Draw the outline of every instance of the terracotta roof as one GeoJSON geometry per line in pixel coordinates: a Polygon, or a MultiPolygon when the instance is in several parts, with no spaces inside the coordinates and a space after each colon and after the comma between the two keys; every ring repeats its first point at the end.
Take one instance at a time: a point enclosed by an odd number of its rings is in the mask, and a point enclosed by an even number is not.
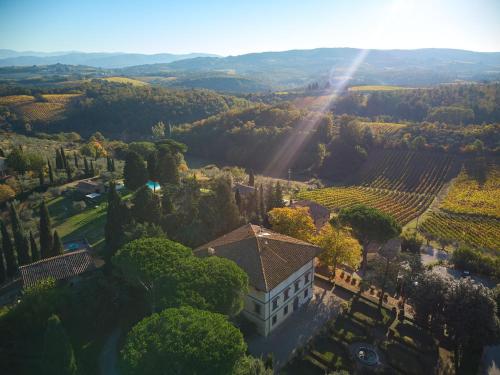
{"type": "Polygon", "coordinates": [[[321,249],[316,246],[300,240],[274,232],[256,225],[247,224],[194,250],[195,254],[199,256],[217,255],[232,260],[242,268],[249,276],[250,284],[258,290],[267,291],[271,290],[319,254],[321,249]]]}
{"type": "Polygon", "coordinates": [[[31,264],[20,267],[21,276],[22,278],[24,287],[29,287],[34,285],[39,281],[51,277],[57,280],[67,279],[81,274],[95,268],[93,260],[90,254],[87,250],[81,250],[67,253],[54,257],[40,260],[31,264]]]}
{"type": "Polygon", "coordinates": [[[240,183],[236,183],[233,188],[233,191],[239,190],[240,194],[246,194],[255,192],[256,188],[252,186],[246,185],[240,183]]]}
{"type": "Polygon", "coordinates": [[[330,216],[330,212],[329,209],[315,202],[307,200],[298,200],[300,201],[295,201],[291,203],[291,207],[305,207],[309,208],[309,211],[312,218],[316,220],[317,219],[330,216]]]}

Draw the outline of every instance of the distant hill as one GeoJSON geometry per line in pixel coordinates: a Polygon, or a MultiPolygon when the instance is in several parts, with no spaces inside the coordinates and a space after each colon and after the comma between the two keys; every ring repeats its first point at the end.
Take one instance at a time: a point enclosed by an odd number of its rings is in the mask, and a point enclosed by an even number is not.
{"type": "MultiPolygon", "coordinates": [[[[140,70],[142,74],[153,74],[158,71],[201,73],[215,72],[235,74],[252,79],[271,83],[276,87],[295,87],[317,80],[335,84],[349,75],[350,69],[364,52],[360,49],[348,48],[323,48],[308,50],[294,50],[279,52],[254,53],[237,56],[221,57],[201,57],[176,61],[170,63],[128,68],[123,70],[134,72],[140,70]]],[[[487,53],[448,49],[419,49],[417,50],[371,50],[359,61],[359,65],[352,75],[352,84],[421,86],[459,81],[493,81],[500,80],[500,52],[487,53]]]]}
{"type": "Polygon", "coordinates": [[[168,63],[183,59],[187,59],[201,57],[214,57],[217,55],[200,53],[180,54],[173,54],[165,53],[148,55],[144,54],[120,53],[95,53],[73,52],[60,52],[48,53],[28,51],[24,52],[19,52],[5,49],[0,51],[0,66],[22,66],[43,65],[58,64],[83,65],[100,68],[119,68],[137,65],[147,64],[168,63]]]}

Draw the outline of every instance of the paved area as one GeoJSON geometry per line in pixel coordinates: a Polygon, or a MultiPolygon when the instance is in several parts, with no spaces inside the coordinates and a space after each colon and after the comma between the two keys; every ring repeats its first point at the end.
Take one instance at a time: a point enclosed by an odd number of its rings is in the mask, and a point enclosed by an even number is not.
{"type": "Polygon", "coordinates": [[[439,261],[447,261],[449,258],[449,254],[445,251],[434,248],[431,246],[427,246],[429,247],[423,247],[421,251],[421,255],[422,263],[425,265],[439,261]]]}
{"type": "Polygon", "coordinates": [[[339,306],[342,300],[330,291],[324,284],[316,282],[312,299],[308,304],[304,305],[266,338],[261,336],[257,336],[249,340],[248,344],[250,353],[255,356],[260,357],[264,357],[269,353],[273,353],[275,370],[284,366],[296,348],[303,346],[315,333],[321,329],[328,320],[337,315],[339,311],[339,306]]]}
{"type": "MultiPolygon", "coordinates": [[[[440,274],[457,280],[462,277],[462,271],[455,269],[442,266],[436,266],[432,268],[433,272],[441,273],[440,274]]],[[[481,284],[489,288],[493,288],[497,285],[493,281],[486,278],[475,275],[470,275],[472,276],[467,276],[471,279],[476,283],[481,284]]]]}

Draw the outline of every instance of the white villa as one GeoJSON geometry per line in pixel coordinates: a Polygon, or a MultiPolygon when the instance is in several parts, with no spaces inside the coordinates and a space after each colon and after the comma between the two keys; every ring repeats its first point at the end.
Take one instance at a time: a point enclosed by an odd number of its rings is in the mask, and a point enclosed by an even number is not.
{"type": "Polygon", "coordinates": [[[247,224],[196,249],[195,254],[199,256],[220,256],[232,260],[248,274],[250,287],[245,299],[243,313],[250,320],[255,323],[260,334],[266,336],[282,323],[295,311],[306,302],[310,300],[313,294],[314,268],[314,258],[322,251],[319,247],[297,239],[274,232],[256,225],[247,224]]]}

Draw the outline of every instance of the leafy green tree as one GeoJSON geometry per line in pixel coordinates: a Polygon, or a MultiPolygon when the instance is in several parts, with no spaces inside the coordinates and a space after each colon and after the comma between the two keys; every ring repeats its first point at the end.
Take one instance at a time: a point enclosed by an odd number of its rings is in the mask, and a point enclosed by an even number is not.
{"type": "Polygon", "coordinates": [[[45,334],[42,361],[41,366],[42,374],[51,375],[72,375],[77,374],[77,367],[72,345],[70,340],[58,316],[53,314],[48,320],[47,327],[45,334]]]}
{"type": "Polygon", "coordinates": [[[161,150],[158,157],[157,170],[158,179],[161,184],[169,184],[178,185],[180,180],[178,169],[178,164],[175,155],[167,151],[161,150]]]}
{"type": "Polygon", "coordinates": [[[151,189],[146,185],[145,185],[136,191],[132,200],[133,204],[131,211],[133,219],[141,223],[148,222],[156,224],[159,224],[161,220],[161,210],[159,198],[157,194],[153,193],[151,189]]]}
{"type": "Polygon", "coordinates": [[[212,189],[214,193],[214,208],[216,208],[216,212],[215,223],[217,223],[215,235],[226,233],[236,228],[241,223],[239,209],[236,203],[229,179],[222,177],[216,179],[213,184],[212,189]]]}
{"type": "Polygon", "coordinates": [[[166,239],[147,238],[135,240],[129,243],[119,250],[112,260],[113,264],[120,270],[123,277],[132,285],[144,291],[149,301],[151,311],[155,312],[164,306],[168,306],[172,302],[171,298],[177,288],[178,281],[175,277],[177,267],[186,262],[188,258],[192,256],[190,249],[180,244],[166,239]],[[168,301],[162,302],[163,297],[168,301]]]}
{"type": "Polygon", "coordinates": [[[36,261],[40,260],[40,253],[37,244],[33,235],[32,231],[30,231],[30,245],[32,262],[36,262],[36,261]]]}
{"type": "Polygon", "coordinates": [[[53,247],[51,253],[51,257],[63,254],[64,251],[62,243],[58,234],[57,230],[54,231],[53,240],[53,247]]]}
{"type": "Polygon", "coordinates": [[[363,259],[360,273],[364,274],[366,268],[368,244],[373,241],[382,244],[395,237],[401,233],[401,228],[392,216],[388,215],[377,209],[362,205],[355,205],[353,207],[342,209],[338,215],[338,219],[343,224],[351,227],[356,238],[360,241],[363,246],[363,259]]]}
{"type": "Polygon", "coordinates": [[[244,356],[237,363],[233,372],[234,375],[273,375],[274,373],[273,368],[267,368],[263,360],[262,359],[249,356],[244,356]]]}
{"type": "Polygon", "coordinates": [[[152,313],[167,307],[174,307],[182,305],[189,305],[234,316],[241,310],[243,297],[247,291],[248,285],[248,276],[235,263],[226,259],[217,257],[201,258],[195,257],[187,247],[164,238],[144,238],[130,242],[120,249],[113,258],[113,263],[121,273],[122,277],[131,285],[145,292],[152,313]]]}
{"type": "Polygon", "coordinates": [[[144,161],[140,155],[135,152],[128,152],[126,157],[125,162],[123,173],[124,177],[124,182],[126,187],[131,190],[135,190],[144,185],[145,185],[148,179],[148,174],[145,166],[144,161]]]}
{"type": "Polygon", "coordinates": [[[39,226],[40,248],[41,258],[47,258],[51,256],[53,245],[53,237],[50,217],[47,206],[43,199],[40,205],[40,221],[39,226]]]}
{"type": "Polygon", "coordinates": [[[14,239],[14,243],[17,251],[19,265],[24,265],[30,263],[29,244],[21,224],[17,211],[15,204],[9,204],[9,210],[12,230],[14,239]]]}
{"type": "Polygon", "coordinates": [[[127,336],[124,347],[121,352],[122,370],[125,375],[150,375],[157,374],[159,369],[167,369],[170,374],[232,374],[238,361],[243,357],[246,350],[246,345],[240,331],[227,321],[224,316],[219,314],[187,307],[182,308],[168,309],[144,319],[133,328],[127,336]]]}
{"type": "Polygon", "coordinates": [[[451,282],[445,297],[444,312],[444,317],[448,334],[454,345],[454,355],[455,369],[456,373],[460,373],[460,369],[464,356],[467,351],[480,350],[487,344],[492,344],[499,338],[500,328],[500,323],[496,313],[497,307],[492,291],[480,284],[475,283],[469,279],[461,279],[458,281],[451,282]]]}
{"type": "Polygon", "coordinates": [[[18,266],[16,252],[11,241],[10,235],[8,234],[7,227],[1,219],[0,221],[0,230],[2,237],[2,248],[5,259],[7,277],[11,278],[15,276],[18,272],[18,266]]]}
{"type": "Polygon", "coordinates": [[[7,166],[12,169],[18,173],[22,175],[29,169],[29,160],[26,154],[19,148],[14,148],[9,154],[6,159],[7,166]]]}
{"type": "Polygon", "coordinates": [[[146,222],[147,223],[140,223],[132,222],[124,227],[124,238],[123,243],[128,243],[137,239],[146,238],[167,238],[162,228],[158,225],[146,222]]]}

